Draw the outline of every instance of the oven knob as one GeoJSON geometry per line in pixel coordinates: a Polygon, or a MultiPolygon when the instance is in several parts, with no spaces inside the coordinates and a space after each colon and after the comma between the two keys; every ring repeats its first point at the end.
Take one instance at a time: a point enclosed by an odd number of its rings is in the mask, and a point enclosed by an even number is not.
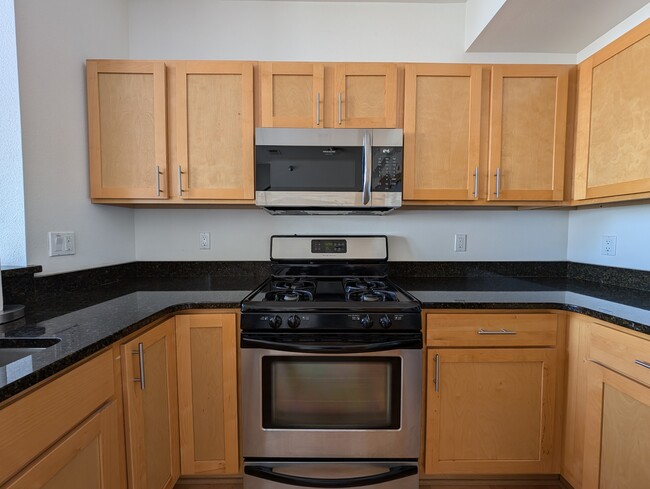
{"type": "Polygon", "coordinates": [[[269,321],[269,325],[271,328],[276,329],[280,327],[282,323],[282,318],[278,315],[275,316],[270,318],[269,321]]]}
{"type": "Polygon", "coordinates": [[[362,328],[371,328],[373,324],[372,318],[368,315],[363,316],[360,321],[361,323],[362,328]]]}
{"type": "Polygon", "coordinates": [[[385,329],[390,327],[392,324],[392,322],[388,315],[384,314],[380,319],[379,322],[381,327],[385,329]]]}
{"type": "Polygon", "coordinates": [[[297,328],[300,324],[300,317],[296,315],[293,315],[288,318],[287,323],[290,328],[297,328]]]}

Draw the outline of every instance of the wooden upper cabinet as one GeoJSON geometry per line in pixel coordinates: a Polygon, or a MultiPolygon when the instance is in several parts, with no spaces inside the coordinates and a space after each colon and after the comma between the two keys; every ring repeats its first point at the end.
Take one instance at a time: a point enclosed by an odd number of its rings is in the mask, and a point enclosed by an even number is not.
{"type": "Polygon", "coordinates": [[[404,142],[404,198],[408,200],[476,200],[479,196],[479,166],[480,152],[482,72],[481,66],[439,64],[409,64],[405,70],[404,142]]]}
{"type": "Polygon", "coordinates": [[[563,200],[563,192],[567,114],[569,66],[559,65],[495,65],[492,69],[488,200],[517,201],[563,200]]]}
{"type": "Polygon", "coordinates": [[[260,90],[261,108],[261,127],[324,128],[324,63],[316,63],[260,62],[259,66],[261,86],[260,90]]]}
{"type": "Polygon", "coordinates": [[[574,198],[579,199],[606,197],[646,192],[650,192],[650,78],[650,19],[641,24],[583,62],[579,66],[577,130],[576,140],[574,198]]]}
{"type": "Polygon", "coordinates": [[[173,168],[176,194],[184,199],[254,199],[253,169],[254,133],[253,108],[253,65],[249,62],[188,61],[178,63],[176,69],[176,135],[177,165],[173,168]]]}
{"type": "Polygon", "coordinates": [[[159,199],[168,198],[167,173],[165,75],[165,63],[158,61],[87,60],[87,82],[89,134],[90,184],[92,198],[159,199]]]}
{"type": "Polygon", "coordinates": [[[333,113],[334,117],[333,128],[397,128],[397,68],[395,64],[385,63],[336,63],[335,68],[335,93],[332,101],[334,105],[333,113]]]}

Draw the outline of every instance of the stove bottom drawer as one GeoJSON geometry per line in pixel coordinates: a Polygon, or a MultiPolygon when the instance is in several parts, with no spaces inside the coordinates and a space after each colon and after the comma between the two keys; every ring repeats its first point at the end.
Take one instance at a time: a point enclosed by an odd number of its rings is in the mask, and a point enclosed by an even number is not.
{"type": "Polygon", "coordinates": [[[281,461],[245,462],[243,482],[244,489],[293,489],[297,487],[316,488],[339,488],[368,487],[374,489],[418,489],[419,480],[418,475],[418,466],[416,461],[403,462],[377,461],[350,461],[326,461],[321,462],[281,461]]]}

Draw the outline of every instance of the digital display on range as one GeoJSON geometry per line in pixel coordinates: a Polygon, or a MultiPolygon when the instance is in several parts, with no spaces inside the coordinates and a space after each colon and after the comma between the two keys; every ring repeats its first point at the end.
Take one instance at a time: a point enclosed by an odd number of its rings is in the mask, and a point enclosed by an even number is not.
{"type": "Polygon", "coordinates": [[[347,253],[347,240],[316,239],[315,239],[311,241],[311,253],[321,253],[325,254],[334,253],[347,253]]]}

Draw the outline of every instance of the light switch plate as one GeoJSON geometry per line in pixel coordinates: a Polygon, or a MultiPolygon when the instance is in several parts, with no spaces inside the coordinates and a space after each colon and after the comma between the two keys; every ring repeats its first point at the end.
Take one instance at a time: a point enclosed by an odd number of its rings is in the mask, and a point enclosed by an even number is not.
{"type": "Polygon", "coordinates": [[[48,232],[49,250],[49,256],[56,256],[73,255],[76,253],[75,232],[48,232]]]}

